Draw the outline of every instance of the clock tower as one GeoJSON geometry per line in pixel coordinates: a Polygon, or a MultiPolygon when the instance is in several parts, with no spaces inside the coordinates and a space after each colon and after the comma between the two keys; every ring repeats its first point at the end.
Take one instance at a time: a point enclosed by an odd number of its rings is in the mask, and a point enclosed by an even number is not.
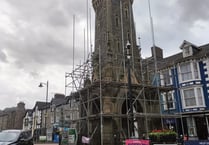
{"type": "Polygon", "coordinates": [[[93,77],[93,81],[99,80],[99,67],[98,63],[100,58],[101,62],[100,63],[102,69],[101,74],[102,78],[101,79],[105,81],[111,81],[124,82],[126,79],[126,73],[124,68],[125,64],[127,50],[126,46],[128,42],[130,44],[131,64],[132,82],[139,83],[140,81],[140,53],[138,48],[136,44],[136,38],[134,22],[133,13],[132,8],[133,0],[92,0],[93,7],[95,11],[95,51],[93,57],[94,70],[93,77]]]}

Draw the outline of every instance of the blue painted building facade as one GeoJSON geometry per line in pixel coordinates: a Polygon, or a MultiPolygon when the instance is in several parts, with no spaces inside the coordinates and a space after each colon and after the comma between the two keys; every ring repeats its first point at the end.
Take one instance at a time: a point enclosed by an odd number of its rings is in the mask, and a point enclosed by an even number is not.
{"type": "Polygon", "coordinates": [[[209,132],[209,44],[202,46],[198,47],[188,41],[184,41],[180,47],[182,52],[163,59],[158,62],[159,69],[160,75],[160,86],[165,87],[171,87],[174,89],[161,93],[161,110],[163,115],[167,115],[170,117],[164,119],[164,125],[170,128],[174,127],[176,131],[180,134],[184,135],[188,135],[190,140],[207,140],[209,132]]]}

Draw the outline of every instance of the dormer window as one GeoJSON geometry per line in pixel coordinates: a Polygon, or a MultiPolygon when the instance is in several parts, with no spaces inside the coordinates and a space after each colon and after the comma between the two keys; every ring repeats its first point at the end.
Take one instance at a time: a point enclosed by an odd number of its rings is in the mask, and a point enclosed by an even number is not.
{"type": "Polygon", "coordinates": [[[183,57],[187,57],[192,55],[192,53],[191,46],[186,46],[188,47],[183,48],[183,57]]]}
{"type": "Polygon", "coordinates": [[[183,58],[191,56],[196,52],[199,51],[199,48],[193,44],[185,40],[184,40],[181,46],[180,45],[180,49],[182,49],[183,53],[183,58]]]}

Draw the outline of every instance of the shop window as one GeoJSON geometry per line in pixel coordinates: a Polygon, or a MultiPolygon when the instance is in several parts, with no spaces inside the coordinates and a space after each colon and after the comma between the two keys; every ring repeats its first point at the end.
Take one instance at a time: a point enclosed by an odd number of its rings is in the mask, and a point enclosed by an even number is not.
{"type": "Polygon", "coordinates": [[[196,127],[195,123],[194,118],[190,117],[191,118],[187,118],[188,134],[190,136],[196,136],[197,135],[196,132],[196,127]]]}

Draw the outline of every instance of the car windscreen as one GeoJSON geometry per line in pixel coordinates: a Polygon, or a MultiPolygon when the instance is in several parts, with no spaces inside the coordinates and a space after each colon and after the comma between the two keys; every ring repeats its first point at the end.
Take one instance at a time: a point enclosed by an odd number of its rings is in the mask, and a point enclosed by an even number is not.
{"type": "Polygon", "coordinates": [[[19,136],[19,132],[0,132],[0,142],[11,142],[16,141],[19,136]]]}

